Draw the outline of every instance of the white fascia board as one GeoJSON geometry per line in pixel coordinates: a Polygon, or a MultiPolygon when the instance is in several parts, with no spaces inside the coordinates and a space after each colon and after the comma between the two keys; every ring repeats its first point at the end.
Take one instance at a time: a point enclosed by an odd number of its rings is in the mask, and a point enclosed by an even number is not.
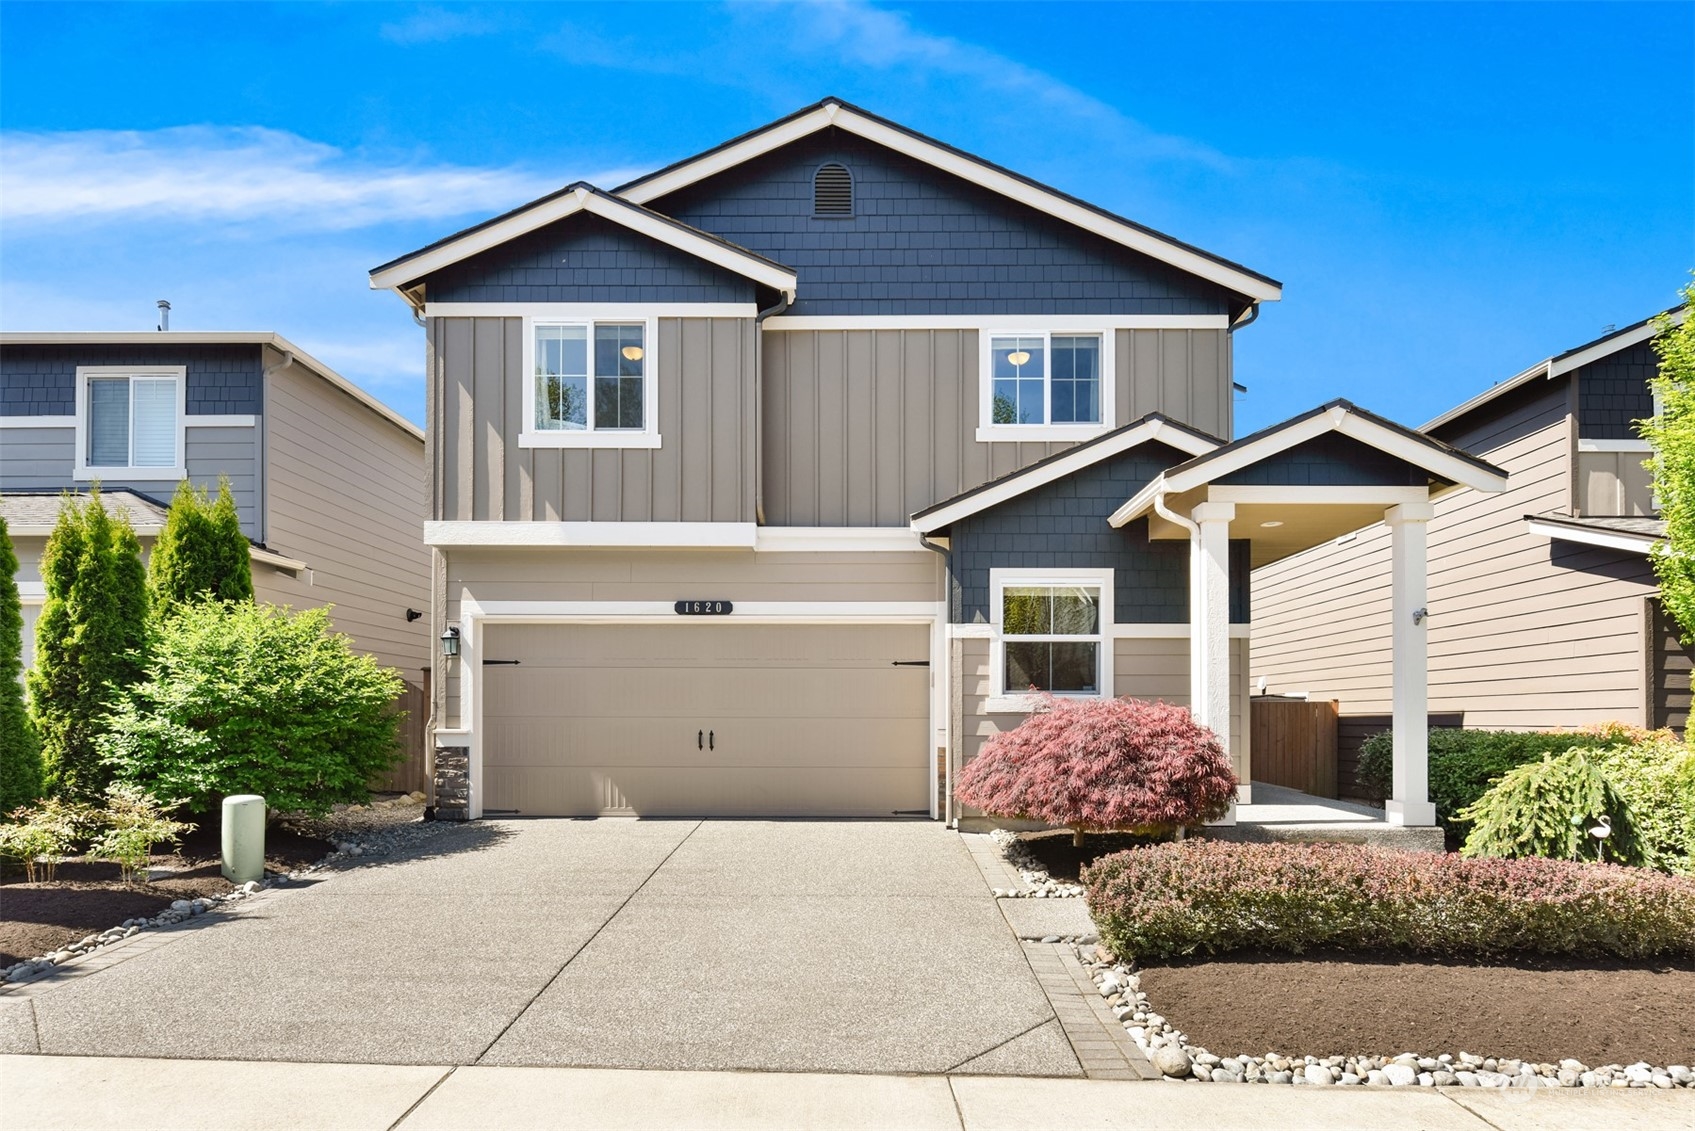
{"type": "Polygon", "coordinates": [[[1338,430],[1354,439],[1422,468],[1434,475],[1485,493],[1499,493],[1505,489],[1508,477],[1506,472],[1479,467],[1474,463],[1352,413],[1347,413],[1339,423],[1338,430]]]}
{"type": "Polygon", "coordinates": [[[1552,377],[1551,367],[1549,361],[1543,361],[1493,386],[1489,389],[1432,419],[1422,426],[1420,431],[1427,432],[1441,426],[1506,393],[1539,377],[1552,377]]]}
{"type": "Polygon", "coordinates": [[[434,249],[370,274],[370,289],[394,289],[457,262],[580,212],[593,214],[785,293],[792,301],[797,280],[794,273],[663,220],[638,207],[579,188],[434,249]]]}
{"type": "Polygon", "coordinates": [[[506,317],[539,319],[590,319],[594,320],[639,319],[675,317],[714,318],[752,318],[757,316],[758,308],[756,303],[530,303],[437,302],[424,304],[423,317],[506,317]]]}
{"type": "Polygon", "coordinates": [[[766,527],[758,527],[754,549],[758,552],[927,552],[918,533],[907,528],[856,527],[766,527]]]}
{"type": "Polygon", "coordinates": [[[298,573],[308,568],[308,563],[258,546],[249,546],[250,558],[254,561],[288,572],[298,573]]]}
{"type": "Polygon", "coordinates": [[[38,604],[44,602],[46,595],[45,583],[41,581],[22,581],[16,583],[20,602],[27,604],[38,604]]]}
{"type": "MultiPolygon", "coordinates": [[[[1609,337],[1602,341],[1564,357],[1553,359],[1548,362],[1550,377],[1564,374],[1583,367],[1630,347],[1652,339],[1658,332],[1657,319],[1651,319],[1642,325],[1624,333],[1609,337]]],[[[1682,325],[1687,315],[1687,308],[1679,307],[1669,314],[1672,325],[1682,325]]]]}
{"type": "Polygon", "coordinates": [[[832,102],[810,113],[632,187],[621,195],[641,205],[832,125],[967,180],[1079,227],[1258,301],[1279,301],[1282,288],[1097,212],[975,160],[891,128],[832,102]]]}
{"type": "Polygon", "coordinates": [[[758,530],[754,523],[706,522],[515,522],[479,521],[427,521],[424,525],[424,543],[433,546],[546,547],[583,548],[700,548],[754,549],[758,530]]]}
{"type": "Polygon", "coordinates": [[[1263,459],[1337,429],[1347,410],[1337,406],[1245,444],[1239,445],[1198,467],[1166,473],[1165,479],[1169,493],[1182,493],[1249,466],[1263,459]]]}
{"type": "Polygon", "coordinates": [[[785,331],[934,329],[1063,331],[1074,330],[1081,332],[1123,329],[1228,329],[1230,319],[1224,315],[1134,315],[1116,314],[1094,315],[919,315],[874,316],[857,315],[819,316],[773,316],[761,324],[763,329],[785,331]]]}
{"type": "Polygon", "coordinates": [[[927,534],[960,519],[997,505],[1147,442],[1158,441],[1195,457],[1216,449],[1216,445],[1162,420],[1153,420],[1127,430],[1109,440],[1078,449],[1061,458],[1008,477],[1004,480],[941,509],[914,519],[910,528],[921,534],[927,534]]]}
{"type": "Polygon", "coordinates": [[[76,428],[76,415],[42,415],[40,416],[0,416],[0,428],[18,429],[27,428],[76,428]]]}
{"type": "Polygon", "coordinates": [[[1111,527],[1120,528],[1144,514],[1152,508],[1154,500],[1167,491],[1165,474],[1161,473],[1148,483],[1110,516],[1108,522],[1111,527]]]}
{"type": "Polygon", "coordinates": [[[845,620],[882,622],[901,621],[933,623],[939,614],[936,602],[825,602],[733,601],[734,611],[728,615],[694,617],[677,615],[674,601],[586,601],[466,600],[462,602],[462,616],[484,621],[511,623],[624,622],[659,620],[680,625],[716,626],[756,620],[772,623],[814,623],[845,620]]]}
{"type": "Polygon", "coordinates": [[[1659,539],[1649,536],[1619,531],[1610,531],[1579,527],[1527,517],[1526,522],[1527,533],[1553,539],[1635,553],[1648,554],[1659,539]]]}

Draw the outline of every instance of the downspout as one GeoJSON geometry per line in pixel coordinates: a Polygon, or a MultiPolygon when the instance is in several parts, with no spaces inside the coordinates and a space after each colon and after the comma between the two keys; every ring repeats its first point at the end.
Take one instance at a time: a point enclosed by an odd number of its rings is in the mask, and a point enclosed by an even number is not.
{"type": "MultiPolygon", "coordinates": [[[[946,634],[947,621],[943,623],[943,670],[932,674],[937,680],[946,678],[941,697],[948,715],[944,729],[947,736],[944,780],[937,784],[939,805],[938,809],[946,827],[957,828],[958,815],[954,811],[954,799],[952,786],[957,777],[958,768],[955,764],[955,749],[953,739],[956,733],[953,723],[954,700],[952,682],[954,668],[953,639],[946,634]]],[[[924,548],[940,554],[946,559],[950,556],[952,545],[944,546],[932,540],[926,532],[918,532],[919,543],[924,548]]],[[[944,569],[944,596],[951,620],[952,595],[946,569],[944,569]]],[[[933,692],[932,703],[936,700],[933,692]]]]}
{"type": "Polygon", "coordinates": [[[754,422],[754,508],[756,525],[764,526],[763,493],[763,338],[762,324],[767,318],[780,314],[789,308],[794,299],[794,291],[779,292],[779,300],[775,305],[759,310],[755,317],[754,390],[753,418],[754,422]]]}
{"type": "Polygon", "coordinates": [[[1230,328],[1232,332],[1238,329],[1247,327],[1255,322],[1259,316],[1261,308],[1259,303],[1252,303],[1235,322],[1233,322],[1230,328]]]}

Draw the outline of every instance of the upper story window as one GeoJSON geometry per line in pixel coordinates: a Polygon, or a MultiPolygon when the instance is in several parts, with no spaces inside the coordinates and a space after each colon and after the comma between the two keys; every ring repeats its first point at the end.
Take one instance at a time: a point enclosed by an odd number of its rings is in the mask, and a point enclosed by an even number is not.
{"type": "Polygon", "coordinates": [[[1110,335],[1098,332],[1018,332],[984,331],[986,342],[983,361],[984,409],[978,438],[982,440],[1077,440],[1091,438],[1112,426],[1107,372],[1110,335]]]}
{"type": "Polygon", "coordinates": [[[130,479],[179,479],[185,476],[184,421],[186,374],[185,367],[79,367],[77,371],[75,474],[77,478],[120,477],[130,479]]]}
{"type": "Polygon", "coordinates": [[[848,168],[838,163],[827,163],[817,169],[814,176],[814,217],[853,217],[854,210],[852,174],[848,168]]]}
{"type": "Polygon", "coordinates": [[[653,391],[652,326],[648,319],[534,321],[530,323],[526,349],[526,403],[531,407],[520,436],[521,447],[658,447],[657,414],[653,391]]]}

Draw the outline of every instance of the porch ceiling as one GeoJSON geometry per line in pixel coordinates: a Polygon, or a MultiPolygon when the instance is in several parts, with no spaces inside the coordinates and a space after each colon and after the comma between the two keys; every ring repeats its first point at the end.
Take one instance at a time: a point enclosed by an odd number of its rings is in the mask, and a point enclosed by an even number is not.
{"type": "MultiPolygon", "coordinates": [[[[1259,503],[1235,503],[1235,516],[1229,524],[1229,538],[1252,540],[1251,565],[1255,569],[1338,538],[1383,520],[1385,509],[1407,500],[1388,496],[1381,501],[1340,503],[1265,502],[1259,503]]],[[[1150,538],[1157,540],[1188,540],[1188,531],[1156,514],[1150,517],[1150,538]]],[[[1207,500],[1205,488],[1171,509],[1183,515],[1196,503],[1207,500]]]]}

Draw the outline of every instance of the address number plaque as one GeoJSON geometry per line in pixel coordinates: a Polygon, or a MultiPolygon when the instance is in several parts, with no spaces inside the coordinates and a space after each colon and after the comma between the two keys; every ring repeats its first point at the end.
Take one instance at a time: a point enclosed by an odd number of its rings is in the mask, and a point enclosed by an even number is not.
{"type": "Polygon", "coordinates": [[[700,616],[729,615],[733,610],[733,602],[726,600],[679,600],[673,605],[677,615],[700,616]]]}

